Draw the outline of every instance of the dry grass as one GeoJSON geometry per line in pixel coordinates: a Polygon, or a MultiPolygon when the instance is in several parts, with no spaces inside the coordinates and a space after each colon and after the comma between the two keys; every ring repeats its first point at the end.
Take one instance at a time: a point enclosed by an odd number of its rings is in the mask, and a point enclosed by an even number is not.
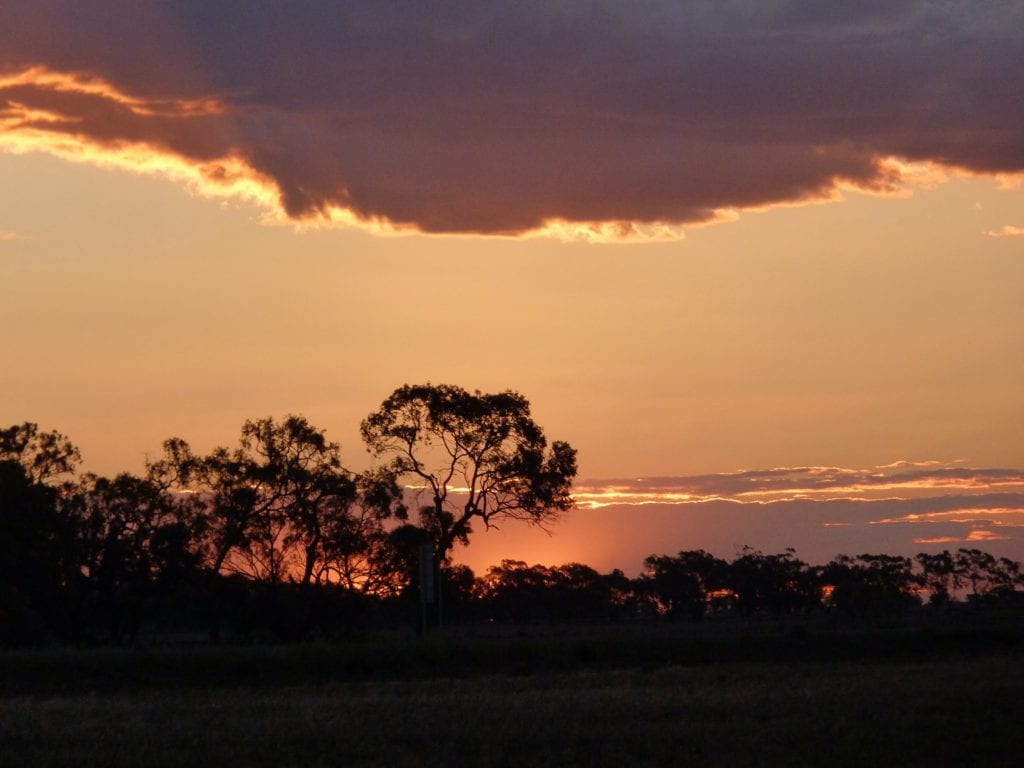
{"type": "Polygon", "coordinates": [[[986,658],[890,662],[707,665],[645,670],[612,670],[322,684],[18,696],[0,698],[0,764],[7,766],[275,766],[405,766],[884,765],[1018,765],[1024,748],[1018,708],[1024,689],[1024,665],[1019,655],[986,658]]]}

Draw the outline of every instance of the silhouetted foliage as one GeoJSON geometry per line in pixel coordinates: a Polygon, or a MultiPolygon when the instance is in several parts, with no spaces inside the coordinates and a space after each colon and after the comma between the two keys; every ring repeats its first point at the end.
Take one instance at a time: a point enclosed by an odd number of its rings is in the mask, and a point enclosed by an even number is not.
{"type": "Polygon", "coordinates": [[[658,613],[671,617],[686,616],[699,619],[707,611],[712,594],[726,589],[729,584],[728,574],[729,566],[726,562],[715,557],[702,550],[680,552],[677,556],[650,556],[644,561],[645,569],[639,583],[641,592],[654,602],[658,613]]]}
{"type": "Polygon", "coordinates": [[[10,461],[20,465],[29,481],[35,483],[51,481],[60,475],[72,473],[81,459],[79,450],[63,435],[55,431],[41,432],[35,423],[27,422],[0,430],[0,461],[10,461]]]}
{"type": "Polygon", "coordinates": [[[921,570],[919,577],[919,583],[928,591],[930,604],[937,606],[949,602],[953,590],[957,585],[956,566],[953,558],[946,549],[941,552],[934,554],[920,553],[914,558],[921,570]]]}
{"type": "Polygon", "coordinates": [[[586,565],[571,563],[556,567],[537,565],[529,566],[523,561],[504,560],[500,565],[491,567],[475,588],[475,596],[481,603],[485,616],[494,621],[524,623],[563,621],[606,620],[616,618],[621,595],[629,589],[629,580],[618,570],[604,576],[586,565]]]}
{"type": "Polygon", "coordinates": [[[0,643],[7,645],[35,644],[53,639],[70,639],[74,622],[70,613],[75,577],[74,531],[57,510],[57,490],[33,480],[21,463],[9,459],[0,461],[0,601],[0,643]]]}
{"type": "Polygon", "coordinates": [[[914,559],[882,554],[840,555],[823,566],[809,566],[789,550],[770,555],[745,546],[731,562],[699,549],[647,557],[641,576],[631,580],[619,571],[603,574],[580,562],[548,567],[507,559],[480,577],[448,557],[455,542],[466,540],[474,519],[489,525],[510,518],[542,523],[568,508],[576,458],[570,446],[556,442],[550,450],[519,394],[473,395],[453,387],[403,387],[362,425],[369,445],[390,461],[359,475],[343,468],[338,447],[300,416],[245,422],[238,445],[197,456],[183,439],[170,439],[143,478],[125,473],[109,478],[88,474],[61,480],[75,470],[79,451],[64,437],[26,422],[0,431],[0,645],[38,645],[52,642],[129,643],[156,633],[208,633],[214,639],[291,641],[315,637],[346,637],[373,623],[414,625],[425,616],[420,601],[422,545],[431,544],[442,554],[434,597],[444,604],[448,621],[540,624],[662,619],[691,621],[717,615],[801,616],[817,609],[825,616],[891,620],[919,607],[924,593],[936,617],[961,610],[989,616],[1021,608],[1024,584],[1020,563],[975,549],[918,554],[914,559]],[[399,476],[418,478],[431,496],[416,525],[407,522],[399,476]]]}
{"type": "Polygon", "coordinates": [[[1017,586],[1023,584],[1020,564],[1005,558],[996,558],[990,554],[977,549],[959,548],[953,557],[953,578],[957,587],[970,587],[969,599],[978,600],[990,597],[996,597],[1014,591],[1017,586]]]}
{"type": "Polygon", "coordinates": [[[455,543],[467,543],[475,519],[489,527],[506,519],[518,519],[541,524],[572,507],[571,483],[576,473],[576,453],[567,443],[555,441],[549,450],[541,428],[531,419],[529,404],[523,396],[511,391],[494,394],[471,393],[453,385],[400,386],[362,424],[362,435],[368,447],[378,456],[388,457],[393,472],[425,485],[431,503],[421,508],[421,525],[431,534],[439,559],[447,561],[455,543]]]}
{"type": "Polygon", "coordinates": [[[726,586],[735,593],[737,606],[746,614],[764,610],[777,615],[806,611],[820,604],[821,590],[815,572],[805,563],[796,558],[792,548],[777,554],[766,554],[744,546],[741,556],[732,562],[727,571],[726,586]]]}
{"type": "Polygon", "coordinates": [[[368,565],[355,563],[383,533],[381,522],[393,516],[404,519],[405,509],[393,476],[382,470],[357,476],[342,467],[339,447],[301,417],[291,415],[279,423],[269,419],[245,422],[237,449],[217,448],[206,457],[196,457],[186,442],[175,438],[164,443],[164,457],[150,465],[150,474],[169,488],[192,495],[201,524],[197,525],[204,565],[214,573],[229,572],[272,583],[292,579],[304,584],[335,579],[351,586],[373,579],[368,565]]]}
{"type": "Polygon", "coordinates": [[[118,643],[133,640],[141,627],[148,604],[154,600],[157,586],[169,586],[173,580],[185,581],[198,565],[198,558],[187,546],[187,509],[154,483],[143,478],[123,473],[113,479],[87,474],[65,489],[60,505],[62,511],[73,523],[76,534],[78,563],[91,632],[96,637],[118,643]]]}
{"type": "Polygon", "coordinates": [[[881,554],[861,554],[854,558],[841,555],[823,567],[821,576],[824,583],[831,587],[829,603],[841,612],[857,616],[880,616],[897,614],[909,607],[920,605],[920,600],[916,591],[919,581],[913,572],[911,558],[881,554]]]}

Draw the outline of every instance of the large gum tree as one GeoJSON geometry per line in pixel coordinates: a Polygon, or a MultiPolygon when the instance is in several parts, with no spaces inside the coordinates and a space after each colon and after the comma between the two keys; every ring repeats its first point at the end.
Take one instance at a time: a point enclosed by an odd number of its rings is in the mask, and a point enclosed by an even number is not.
{"type": "Polygon", "coordinates": [[[475,521],[489,528],[506,520],[521,520],[541,525],[573,507],[571,485],[576,473],[576,452],[567,442],[553,441],[549,447],[541,428],[531,418],[529,401],[513,390],[489,395],[450,385],[429,384],[399,387],[360,425],[364,441],[375,456],[390,460],[389,469],[418,487],[429,503],[420,505],[421,525],[430,532],[439,561],[448,561],[455,543],[466,544],[475,521]]]}

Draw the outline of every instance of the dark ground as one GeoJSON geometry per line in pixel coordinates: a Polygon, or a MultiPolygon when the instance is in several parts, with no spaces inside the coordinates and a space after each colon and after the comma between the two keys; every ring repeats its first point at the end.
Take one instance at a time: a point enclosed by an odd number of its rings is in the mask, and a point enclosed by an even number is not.
{"type": "Polygon", "coordinates": [[[148,648],[16,652],[0,654],[0,766],[366,766],[461,765],[502,766],[736,765],[1020,765],[1024,744],[1021,709],[1024,692],[1024,646],[1019,628],[1007,624],[844,630],[791,623],[447,630],[425,638],[399,633],[369,635],[349,643],[282,646],[164,646],[148,648]]]}

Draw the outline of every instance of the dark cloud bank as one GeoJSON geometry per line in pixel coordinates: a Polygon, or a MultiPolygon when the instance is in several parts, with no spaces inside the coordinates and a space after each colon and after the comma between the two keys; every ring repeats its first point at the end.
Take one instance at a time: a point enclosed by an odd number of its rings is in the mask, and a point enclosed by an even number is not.
{"type": "Polygon", "coordinates": [[[34,66],[98,76],[132,97],[172,105],[166,109],[134,110],[116,100],[29,83],[0,90],[0,110],[32,108],[50,114],[29,127],[111,145],[136,141],[199,163],[233,155],[267,179],[289,216],[310,218],[336,205],[363,217],[436,232],[512,233],[536,228],[546,220],[691,223],[713,219],[717,210],[820,198],[842,181],[881,190],[899,182],[879,158],[931,161],[982,173],[1021,172],[1024,161],[1024,3],[907,0],[715,2],[456,2],[438,3],[102,2],[11,0],[0,4],[0,72],[18,72],[34,66]],[[174,109],[175,100],[214,98],[224,107],[218,115],[174,109]]]}

